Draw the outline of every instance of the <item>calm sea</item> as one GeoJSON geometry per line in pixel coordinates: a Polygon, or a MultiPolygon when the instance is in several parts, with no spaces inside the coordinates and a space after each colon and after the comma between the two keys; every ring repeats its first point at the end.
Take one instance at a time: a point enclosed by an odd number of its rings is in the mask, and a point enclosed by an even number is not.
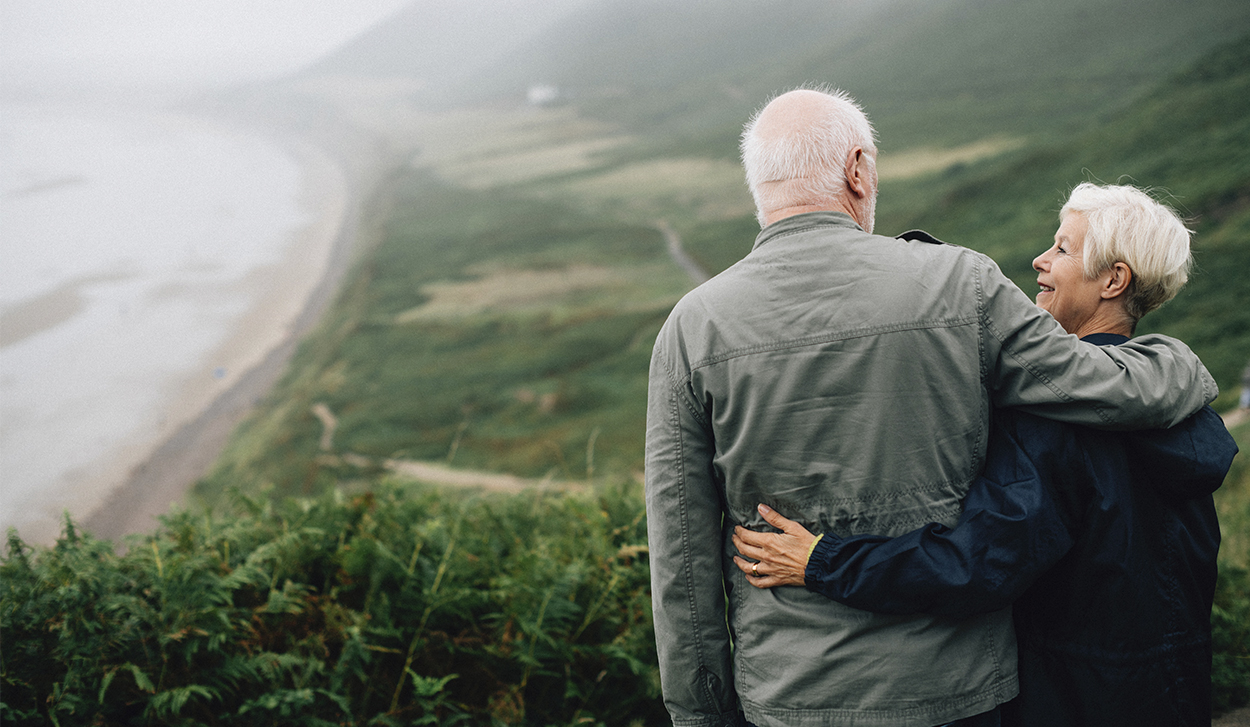
{"type": "Polygon", "coordinates": [[[92,478],[125,451],[134,451],[168,436],[175,402],[190,380],[225,380],[231,372],[212,358],[258,296],[255,272],[280,263],[294,232],[311,219],[300,205],[301,170],[292,156],[262,137],[168,112],[2,104],[0,120],[0,531],[16,525],[25,538],[47,541],[49,525],[67,508],[78,518],[86,517],[117,483],[92,478]]]}

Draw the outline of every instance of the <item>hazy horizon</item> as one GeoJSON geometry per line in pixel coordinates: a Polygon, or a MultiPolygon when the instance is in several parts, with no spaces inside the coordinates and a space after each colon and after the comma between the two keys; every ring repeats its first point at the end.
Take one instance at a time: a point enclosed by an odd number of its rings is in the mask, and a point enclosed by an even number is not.
{"type": "Polygon", "coordinates": [[[0,60],[4,69],[2,87],[9,95],[52,95],[123,89],[211,88],[265,80],[293,72],[322,57],[409,4],[413,0],[331,0],[311,5],[293,0],[268,0],[253,3],[240,0],[218,0],[188,5],[149,0],[103,3],[90,0],[6,0],[0,7],[0,60]]]}

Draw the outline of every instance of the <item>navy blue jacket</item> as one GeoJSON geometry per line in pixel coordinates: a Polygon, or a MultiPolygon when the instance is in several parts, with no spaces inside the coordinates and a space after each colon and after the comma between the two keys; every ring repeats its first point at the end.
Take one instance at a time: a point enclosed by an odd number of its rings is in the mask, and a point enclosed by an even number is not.
{"type": "MultiPolygon", "coordinates": [[[[1238,449],[1217,414],[1208,407],[1172,429],[1137,432],[1106,432],[1068,425],[1009,410],[995,412],[985,470],[966,496],[962,517],[953,529],[935,523],[897,538],[824,535],[812,553],[805,575],[808,589],[861,610],[901,614],[924,612],[960,618],[1012,606],[1019,647],[1020,696],[1004,706],[1004,725],[1068,725],[1210,725],[1210,613],[1215,585],[1219,530],[1211,493],[1219,487],[1238,449]]],[[[1103,345],[1128,339],[1099,333],[1084,340],[1103,345]]]]}

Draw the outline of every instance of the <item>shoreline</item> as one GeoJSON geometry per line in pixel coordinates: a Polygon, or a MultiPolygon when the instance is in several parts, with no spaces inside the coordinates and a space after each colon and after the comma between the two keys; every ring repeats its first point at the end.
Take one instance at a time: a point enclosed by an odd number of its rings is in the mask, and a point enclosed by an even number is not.
{"type": "MultiPolygon", "coordinates": [[[[372,190],[379,163],[355,169],[339,155],[307,136],[285,137],[266,124],[258,130],[294,157],[302,172],[300,205],[312,210],[310,222],[290,233],[281,264],[255,270],[244,285],[259,294],[225,342],[203,360],[225,370],[221,381],[184,381],[171,396],[170,424],[162,438],[131,444],[86,474],[98,483],[117,482],[87,516],[76,517],[79,527],[99,539],[117,541],[127,535],[154,531],[158,517],[186,504],[187,492],[210,470],[235,428],[278,381],[303,337],[321,318],[354,258],[364,203],[372,190]]],[[[239,124],[252,132],[259,129],[257,124],[239,124]]]]}

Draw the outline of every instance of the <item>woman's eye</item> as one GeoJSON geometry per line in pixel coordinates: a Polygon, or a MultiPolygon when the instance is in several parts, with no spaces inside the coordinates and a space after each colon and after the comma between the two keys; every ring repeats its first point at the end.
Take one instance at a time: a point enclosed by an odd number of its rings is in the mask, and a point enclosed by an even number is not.
{"type": "Polygon", "coordinates": [[[1061,246],[1060,246],[1056,248],[1058,252],[1063,254],[1067,254],[1067,252],[1065,248],[1061,246]]]}

